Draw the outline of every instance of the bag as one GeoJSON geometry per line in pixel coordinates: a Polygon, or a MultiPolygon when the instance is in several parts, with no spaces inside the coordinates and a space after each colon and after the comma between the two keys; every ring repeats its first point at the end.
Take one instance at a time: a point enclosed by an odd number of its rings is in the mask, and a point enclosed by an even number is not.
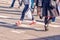
{"type": "Polygon", "coordinates": [[[32,19],[32,14],[30,9],[28,9],[28,11],[26,13],[27,18],[32,19]]]}
{"type": "Polygon", "coordinates": [[[56,7],[56,1],[52,0],[51,0],[51,4],[49,5],[53,5],[51,6],[56,7]]]}
{"type": "Polygon", "coordinates": [[[56,8],[52,5],[50,5],[48,6],[52,9],[56,8]]]}

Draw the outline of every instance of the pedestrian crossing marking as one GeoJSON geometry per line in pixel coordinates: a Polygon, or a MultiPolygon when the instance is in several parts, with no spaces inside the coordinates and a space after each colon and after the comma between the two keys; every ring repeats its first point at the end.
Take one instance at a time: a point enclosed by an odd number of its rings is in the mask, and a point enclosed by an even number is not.
{"type": "Polygon", "coordinates": [[[0,18],[11,18],[7,16],[1,16],[0,14],[0,18]]]}
{"type": "MultiPolygon", "coordinates": [[[[26,24],[22,24],[18,26],[25,27],[32,27],[30,25],[26,24]]],[[[60,25],[53,24],[49,24],[50,27],[60,27],[60,25]]],[[[44,26],[44,23],[40,22],[36,22],[36,24],[39,24],[44,26]]],[[[8,24],[14,25],[16,23],[10,23],[8,24]]],[[[33,21],[24,21],[30,23],[33,21]]],[[[58,24],[59,24],[59,23],[58,22],[58,24]]]]}
{"type": "MultiPolygon", "coordinates": [[[[54,27],[60,27],[60,25],[49,24],[49,26],[54,27]]],[[[41,22],[37,22],[37,24],[43,25],[45,24],[41,22]]],[[[33,22],[31,21],[24,21],[27,22],[33,22]]]]}
{"type": "MultiPolygon", "coordinates": [[[[60,25],[49,24],[49,26],[54,27],[60,27],[60,25]]],[[[25,27],[29,27],[31,26],[27,25],[22,24],[22,25],[19,26],[25,27]]],[[[37,24],[43,25],[45,24],[41,22],[37,22],[37,24]]],[[[7,16],[0,16],[2,18],[10,18],[7,16]]],[[[33,21],[27,21],[29,20],[26,21],[26,20],[23,22],[28,22],[31,23],[33,21]]],[[[11,24],[16,24],[14,23],[8,23],[11,24]]],[[[58,24],[60,23],[55,23],[58,24]]],[[[58,20],[58,17],[57,18],[58,20]]]]}
{"type": "Polygon", "coordinates": [[[19,30],[21,31],[15,30],[11,30],[11,32],[16,33],[22,33],[27,32],[25,31],[19,30]]]}
{"type": "Polygon", "coordinates": [[[49,24],[49,26],[54,27],[60,27],[60,25],[55,25],[49,24]]]}
{"type": "Polygon", "coordinates": [[[1,18],[9,18],[6,16],[2,16],[0,15],[1,18]]]}
{"type": "Polygon", "coordinates": [[[30,25],[22,24],[18,26],[25,27],[29,27],[27,28],[32,27],[30,25]]]}

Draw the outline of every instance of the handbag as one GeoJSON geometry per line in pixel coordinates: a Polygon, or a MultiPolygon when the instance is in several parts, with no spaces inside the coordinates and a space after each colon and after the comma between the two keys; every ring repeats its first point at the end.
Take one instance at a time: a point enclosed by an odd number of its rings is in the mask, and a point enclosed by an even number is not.
{"type": "Polygon", "coordinates": [[[50,5],[54,7],[56,7],[56,1],[52,0],[51,1],[50,5]]]}
{"type": "Polygon", "coordinates": [[[30,9],[28,9],[28,12],[27,10],[26,15],[28,19],[32,19],[32,14],[30,9]]]}

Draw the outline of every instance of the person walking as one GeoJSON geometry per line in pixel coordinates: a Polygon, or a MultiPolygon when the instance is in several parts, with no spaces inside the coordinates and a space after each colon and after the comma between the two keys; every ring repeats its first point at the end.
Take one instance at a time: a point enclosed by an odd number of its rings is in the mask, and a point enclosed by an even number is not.
{"type": "MultiPolygon", "coordinates": [[[[31,0],[21,0],[23,1],[25,6],[22,12],[22,14],[20,20],[16,22],[17,27],[18,26],[21,25],[21,24],[24,19],[25,15],[31,8],[31,2],[30,4],[31,0]]],[[[31,17],[31,19],[32,19],[32,18],[31,17]]]]}
{"type": "Polygon", "coordinates": [[[49,22],[52,18],[53,17],[53,13],[52,13],[50,5],[51,1],[52,0],[42,0],[43,9],[42,10],[42,15],[46,18],[44,20],[45,26],[44,24],[45,30],[46,32],[48,30],[48,26],[49,22]],[[50,13],[50,16],[48,16],[48,9],[50,13]]]}
{"type": "Polygon", "coordinates": [[[20,23],[24,20],[25,14],[28,10],[29,6],[29,0],[21,0],[23,1],[25,6],[22,12],[22,14],[20,20],[16,22],[17,27],[18,26],[22,24],[20,23]]]}
{"type": "MultiPolygon", "coordinates": [[[[34,8],[35,4],[34,6],[35,0],[31,0],[31,13],[34,14],[34,8]]],[[[33,15],[32,16],[32,22],[29,24],[32,25],[36,24],[36,22],[33,15]]]]}

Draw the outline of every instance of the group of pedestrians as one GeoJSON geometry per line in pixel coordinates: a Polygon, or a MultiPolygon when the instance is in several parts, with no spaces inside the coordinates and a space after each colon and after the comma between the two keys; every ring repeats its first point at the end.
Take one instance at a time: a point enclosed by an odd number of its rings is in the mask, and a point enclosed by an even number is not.
{"type": "MultiPolygon", "coordinates": [[[[35,13],[34,12],[35,7],[37,7],[37,14],[41,20],[44,16],[44,20],[45,26],[44,24],[45,30],[46,32],[48,29],[48,25],[50,22],[50,21],[55,19],[57,15],[58,17],[60,14],[60,0],[18,0],[19,4],[19,8],[22,4],[22,2],[23,2],[25,6],[22,12],[22,14],[20,20],[16,22],[17,27],[19,25],[21,25],[21,23],[24,19],[26,12],[28,12],[29,9],[31,12],[31,14],[35,13]],[[55,5],[52,4],[55,3],[55,5]],[[52,11],[53,11],[53,12],[52,13],[52,11]]],[[[31,20],[32,18],[32,21],[30,25],[36,24],[36,20],[35,22],[34,17],[33,14],[31,20]]],[[[13,0],[13,1],[10,7],[11,9],[13,7],[16,0],[13,0]]]]}

